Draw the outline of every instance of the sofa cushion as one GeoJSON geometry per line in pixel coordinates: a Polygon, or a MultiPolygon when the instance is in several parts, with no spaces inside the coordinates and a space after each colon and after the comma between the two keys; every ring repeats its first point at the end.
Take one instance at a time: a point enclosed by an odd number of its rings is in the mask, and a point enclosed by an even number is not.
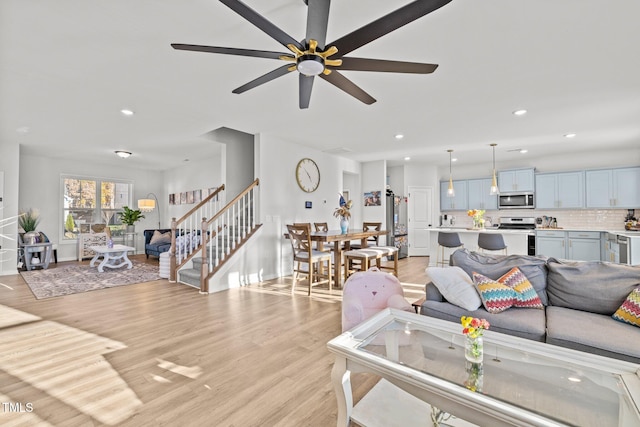
{"type": "Polygon", "coordinates": [[[482,302],[486,310],[492,313],[499,313],[512,307],[541,309],[544,308],[539,297],[526,277],[517,267],[513,267],[510,271],[506,273],[501,277],[495,280],[474,272],[473,275],[474,282],[481,296],[482,302]]]}
{"type": "Polygon", "coordinates": [[[610,316],[602,315],[562,307],[546,306],[547,324],[547,343],[614,358],[640,363],[640,328],[617,321],[610,316]]]}
{"type": "Polygon", "coordinates": [[[497,314],[488,313],[483,307],[473,311],[469,311],[449,303],[426,300],[421,307],[421,314],[454,322],[459,323],[462,316],[469,316],[486,319],[491,325],[490,330],[537,341],[544,342],[545,338],[545,319],[544,310],[534,309],[524,309],[510,310],[497,314]]]}
{"type": "Polygon", "coordinates": [[[620,306],[632,290],[640,284],[640,268],[623,265],[597,261],[583,262],[549,259],[547,264],[548,268],[548,278],[547,291],[550,305],[569,308],[611,316],[620,306]]]}
{"type": "Polygon", "coordinates": [[[497,280],[491,279],[483,275],[473,272],[473,279],[479,293],[484,307],[489,313],[500,313],[514,306],[517,300],[517,292],[513,289],[501,283],[497,280]]]}
{"type": "Polygon", "coordinates": [[[475,252],[471,252],[467,249],[458,249],[451,256],[452,265],[461,267],[471,278],[474,271],[490,278],[497,279],[506,273],[514,267],[518,267],[528,279],[544,305],[548,304],[546,289],[547,283],[547,270],[545,257],[537,257],[522,255],[486,255],[475,252]]]}
{"type": "Polygon", "coordinates": [[[636,326],[640,326],[640,287],[637,287],[630,293],[623,303],[613,315],[613,319],[636,326]]]}
{"type": "Polygon", "coordinates": [[[171,231],[170,231],[163,233],[158,230],[155,230],[153,234],[149,243],[151,245],[156,245],[164,243],[170,243],[171,241],[171,231]]]}
{"type": "Polygon", "coordinates": [[[483,304],[478,294],[470,277],[459,267],[428,267],[426,272],[431,281],[447,301],[460,307],[470,310],[476,310],[483,304]]]}

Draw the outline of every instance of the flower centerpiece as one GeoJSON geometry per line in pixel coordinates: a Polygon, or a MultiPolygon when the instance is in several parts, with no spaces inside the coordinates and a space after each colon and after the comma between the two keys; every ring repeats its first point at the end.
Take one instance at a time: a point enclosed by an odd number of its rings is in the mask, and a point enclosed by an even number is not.
{"type": "Polygon", "coordinates": [[[473,209],[474,210],[469,210],[467,211],[467,215],[473,219],[473,228],[476,229],[480,229],[484,228],[485,221],[484,218],[485,210],[481,210],[473,209]]]}
{"type": "Polygon", "coordinates": [[[489,329],[490,323],[485,319],[480,319],[467,316],[461,316],[461,322],[463,329],[462,333],[466,336],[465,345],[465,358],[472,363],[481,363],[483,359],[483,340],[482,336],[484,330],[489,329]]]}
{"type": "Polygon", "coordinates": [[[346,233],[349,224],[349,220],[351,216],[350,210],[352,206],[352,201],[350,200],[347,201],[342,194],[340,194],[339,205],[335,210],[333,214],[335,218],[340,218],[340,224],[342,233],[346,233]]]}

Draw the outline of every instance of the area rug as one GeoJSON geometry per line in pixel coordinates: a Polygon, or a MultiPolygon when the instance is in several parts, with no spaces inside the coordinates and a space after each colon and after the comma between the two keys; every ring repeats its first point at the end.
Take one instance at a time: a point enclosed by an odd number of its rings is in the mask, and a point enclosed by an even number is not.
{"type": "Polygon", "coordinates": [[[44,270],[34,270],[20,272],[23,278],[37,299],[42,299],[67,295],[151,281],[160,279],[158,266],[141,263],[134,263],[132,269],[121,268],[117,269],[105,268],[103,273],[98,272],[96,267],[91,267],[87,265],[71,265],[52,268],[44,270]]]}

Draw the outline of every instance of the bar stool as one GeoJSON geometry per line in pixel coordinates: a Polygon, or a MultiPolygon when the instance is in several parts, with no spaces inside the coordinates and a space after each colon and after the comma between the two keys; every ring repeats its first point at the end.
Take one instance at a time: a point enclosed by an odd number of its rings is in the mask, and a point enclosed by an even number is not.
{"type": "Polygon", "coordinates": [[[478,240],[478,247],[484,252],[485,250],[492,251],[502,251],[503,249],[505,255],[507,255],[507,247],[504,241],[502,234],[494,233],[479,233],[478,240]]]}
{"type": "Polygon", "coordinates": [[[449,262],[444,260],[444,248],[458,248],[464,246],[460,240],[458,233],[454,232],[438,232],[438,242],[440,249],[437,260],[436,266],[440,265],[447,266],[449,265],[449,262]]]}

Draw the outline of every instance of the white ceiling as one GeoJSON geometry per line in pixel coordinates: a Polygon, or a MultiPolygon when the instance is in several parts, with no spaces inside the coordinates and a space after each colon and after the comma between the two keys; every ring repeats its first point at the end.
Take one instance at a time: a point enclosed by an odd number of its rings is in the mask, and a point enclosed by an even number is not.
{"type": "MultiPolygon", "coordinates": [[[[368,107],[321,79],[316,79],[309,110],[298,109],[297,76],[295,72],[237,96],[231,90],[281,65],[281,61],[173,50],[170,42],[284,51],[281,45],[216,0],[159,1],[155,0],[1,0],[0,5],[0,143],[19,141],[24,152],[81,159],[91,158],[116,162],[114,150],[122,149],[135,153],[126,161],[136,168],[163,169],[176,165],[176,159],[196,158],[219,149],[202,135],[223,126],[251,133],[268,133],[315,149],[347,151],[343,156],[362,161],[385,159],[399,165],[404,157],[447,165],[449,147],[462,164],[490,160],[489,142],[498,143],[497,154],[503,160],[520,155],[510,150],[526,147],[532,156],[637,146],[640,139],[640,2],[633,0],[455,0],[440,9],[353,52],[352,56],[434,63],[441,65],[432,75],[342,72],[379,101],[368,107]],[[530,112],[522,117],[512,116],[511,111],[525,107],[530,112]],[[123,107],[137,112],[129,119],[119,113],[123,107]],[[562,136],[571,131],[579,135],[570,141],[562,136]],[[406,135],[402,142],[394,139],[396,132],[406,135]]],[[[333,0],[331,7],[327,40],[332,41],[406,4],[407,0],[333,0]]],[[[302,0],[243,0],[297,40],[305,37],[306,7],[302,0]]]]}

